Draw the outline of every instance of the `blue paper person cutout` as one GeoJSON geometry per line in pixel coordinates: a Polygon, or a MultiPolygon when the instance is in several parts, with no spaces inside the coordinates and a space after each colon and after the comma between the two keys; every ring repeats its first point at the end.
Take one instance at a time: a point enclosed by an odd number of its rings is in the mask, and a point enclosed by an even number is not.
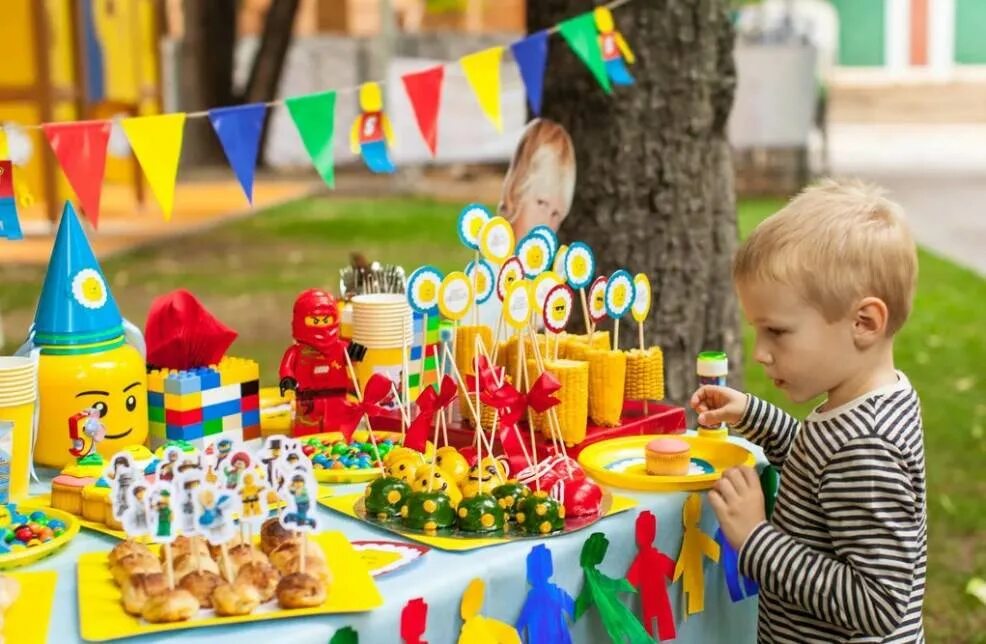
{"type": "Polygon", "coordinates": [[[533,547],[527,558],[527,580],[531,587],[523,606],[516,627],[523,640],[530,644],[568,644],[572,642],[566,617],[574,619],[575,603],[574,598],[566,591],[550,581],[553,571],[551,552],[544,544],[533,547]]]}
{"type": "Polygon", "coordinates": [[[730,597],[732,602],[738,602],[758,594],[758,586],[756,582],[748,577],[739,573],[738,566],[738,556],[736,550],[731,546],[719,527],[714,535],[714,539],[720,546],[720,564],[725,574],[725,578],[730,597]]]}

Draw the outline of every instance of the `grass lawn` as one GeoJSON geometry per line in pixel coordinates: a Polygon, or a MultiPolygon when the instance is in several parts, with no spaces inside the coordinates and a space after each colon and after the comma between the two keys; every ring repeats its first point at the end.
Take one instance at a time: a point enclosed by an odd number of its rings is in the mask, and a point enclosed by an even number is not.
{"type": "MultiPolygon", "coordinates": [[[[241,333],[232,353],[257,359],[261,363],[266,384],[273,384],[281,354],[289,343],[290,309],[296,293],[312,285],[338,289],[338,272],[353,251],[411,268],[427,261],[446,271],[461,267],[470,258],[453,231],[457,207],[433,201],[401,199],[355,200],[316,198],[277,207],[253,217],[165,247],[143,250],[109,260],[103,266],[124,315],[142,327],[151,298],[180,286],[194,292],[219,317],[241,333]]],[[[986,451],[986,400],[973,394],[986,388],[986,307],[986,280],[937,257],[922,251],[920,283],[913,315],[897,339],[898,366],[908,374],[922,398],[926,433],[930,561],[925,615],[930,642],[985,641],[986,609],[963,591],[970,576],[986,577],[986,481],[980,473],[986,451]]],[[[29,322],[44,273],[37,269],[0,267],[0,309],[3,313],[9,352],[29,322]]],[[[808,407],[797,408],[782,400],[756,365],[747,361],[745,373],[749,390],[803,417],[808,407]]],[[[744,234],[780,205],[775,201],[763,200],[740,203],[740,227],[744,234]]]]}

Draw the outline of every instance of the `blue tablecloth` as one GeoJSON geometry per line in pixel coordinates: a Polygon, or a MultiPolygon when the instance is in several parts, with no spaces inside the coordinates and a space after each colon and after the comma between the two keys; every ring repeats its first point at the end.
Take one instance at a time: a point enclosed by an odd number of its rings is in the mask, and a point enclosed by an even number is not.
{"type": "MultiPolygon", "coordinates": [[[[636,553],[634,530],[637,514],[646,508],[656,515],[658,523],[657,548],[676,559],[682,538],[681,512],[686,493],[635,493],[613,490],[638,500],[638,507],[607,518],[581,532],[543,540],[526,540],[460,554],[433,549],[413,565],[376,579],[385,604],[369,613],[306,617],[223,627],[200,628],[135,638],[128,641],[211,642],[272,642],[279,638],[286,644],[326,643],[337,629],[350,625],[358,631],[361,644],[392,644],[399,641],[400,613],[409,599],[423,597],[429,605],[425,639],[432,644],[456,643],[461,624],[459,606],[462,593],[471,579],[478,577],[486,582],[486,597],[482,614],[512,623],[517,619],[526,594],[526,555],[536,543],[546,543],[552,553],[555,572],[553,581],[577,597],[584,579],[578,563],[581,546],[593,531],[604,531],[611,545],[601,570],[611,577],[623,576],[636,553]]],[[[703,644],[755,642],[757,598],[731,603],[720,566],[705,562],[705,611],[682,621],[681,581],[668,587],[679,632],[675,642],[703,644]]],[[[62,552],[23,570],[56,570],[59,576],[48,643],[59,644],[81,641],[79,633],[76,562],[81,553],[111,549],[118,541],[104,535],[84,530],[62,552]]],[[[325,530],[342,530],[351,540],[391,539],[395,536],[318,506],[325,530]]],[[[609,641],[594,608],[572,626],[573,641],[599,643],[609,641]]],[[[711,536],[718,525],[710,507],[703,502],[702,528],[711,536]]],[[[361,486],[336,486],[336,495],[357,492],[361,486]]],[[[761,465],[764,457],[758,448],[753,448],[761,465]]],[[[639,602],[634,596],[632,606],[637,612],[639,602]]],[[[41,485],[35,491],[48,491],[41,485]]]]}

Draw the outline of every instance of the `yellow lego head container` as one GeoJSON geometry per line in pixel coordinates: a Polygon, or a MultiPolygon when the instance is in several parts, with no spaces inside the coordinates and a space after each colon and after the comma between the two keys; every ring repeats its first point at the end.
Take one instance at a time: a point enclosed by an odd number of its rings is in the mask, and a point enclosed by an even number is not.
{"type": "Polygon", "coordinates": [[[71,417],[90,408],[98,408],[106,436],[95,447],[105,459],[126,447],[145,444],[148,431],[147,382],[145,361],[140,351],[126,343],[122,317],[72,206],[66,202],[37,310],[30,344],[41,349],[38,370],[39,418],[34,457],[36,463],[51,467],[61,467],[72,460],[69,430],[71,417]]]}

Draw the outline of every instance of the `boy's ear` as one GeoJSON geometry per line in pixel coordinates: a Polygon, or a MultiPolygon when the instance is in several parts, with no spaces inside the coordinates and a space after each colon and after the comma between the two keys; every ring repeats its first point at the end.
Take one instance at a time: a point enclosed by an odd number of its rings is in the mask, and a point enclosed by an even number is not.
{"type": "Polygon", "coordinates": [[[888,319],[888,309],[886,303],[881,299],[873,296],[861,299],[855,308],[853,320],[853,334],[856,344],[861,348],[867,348],[885,336],[888,319]]]}

